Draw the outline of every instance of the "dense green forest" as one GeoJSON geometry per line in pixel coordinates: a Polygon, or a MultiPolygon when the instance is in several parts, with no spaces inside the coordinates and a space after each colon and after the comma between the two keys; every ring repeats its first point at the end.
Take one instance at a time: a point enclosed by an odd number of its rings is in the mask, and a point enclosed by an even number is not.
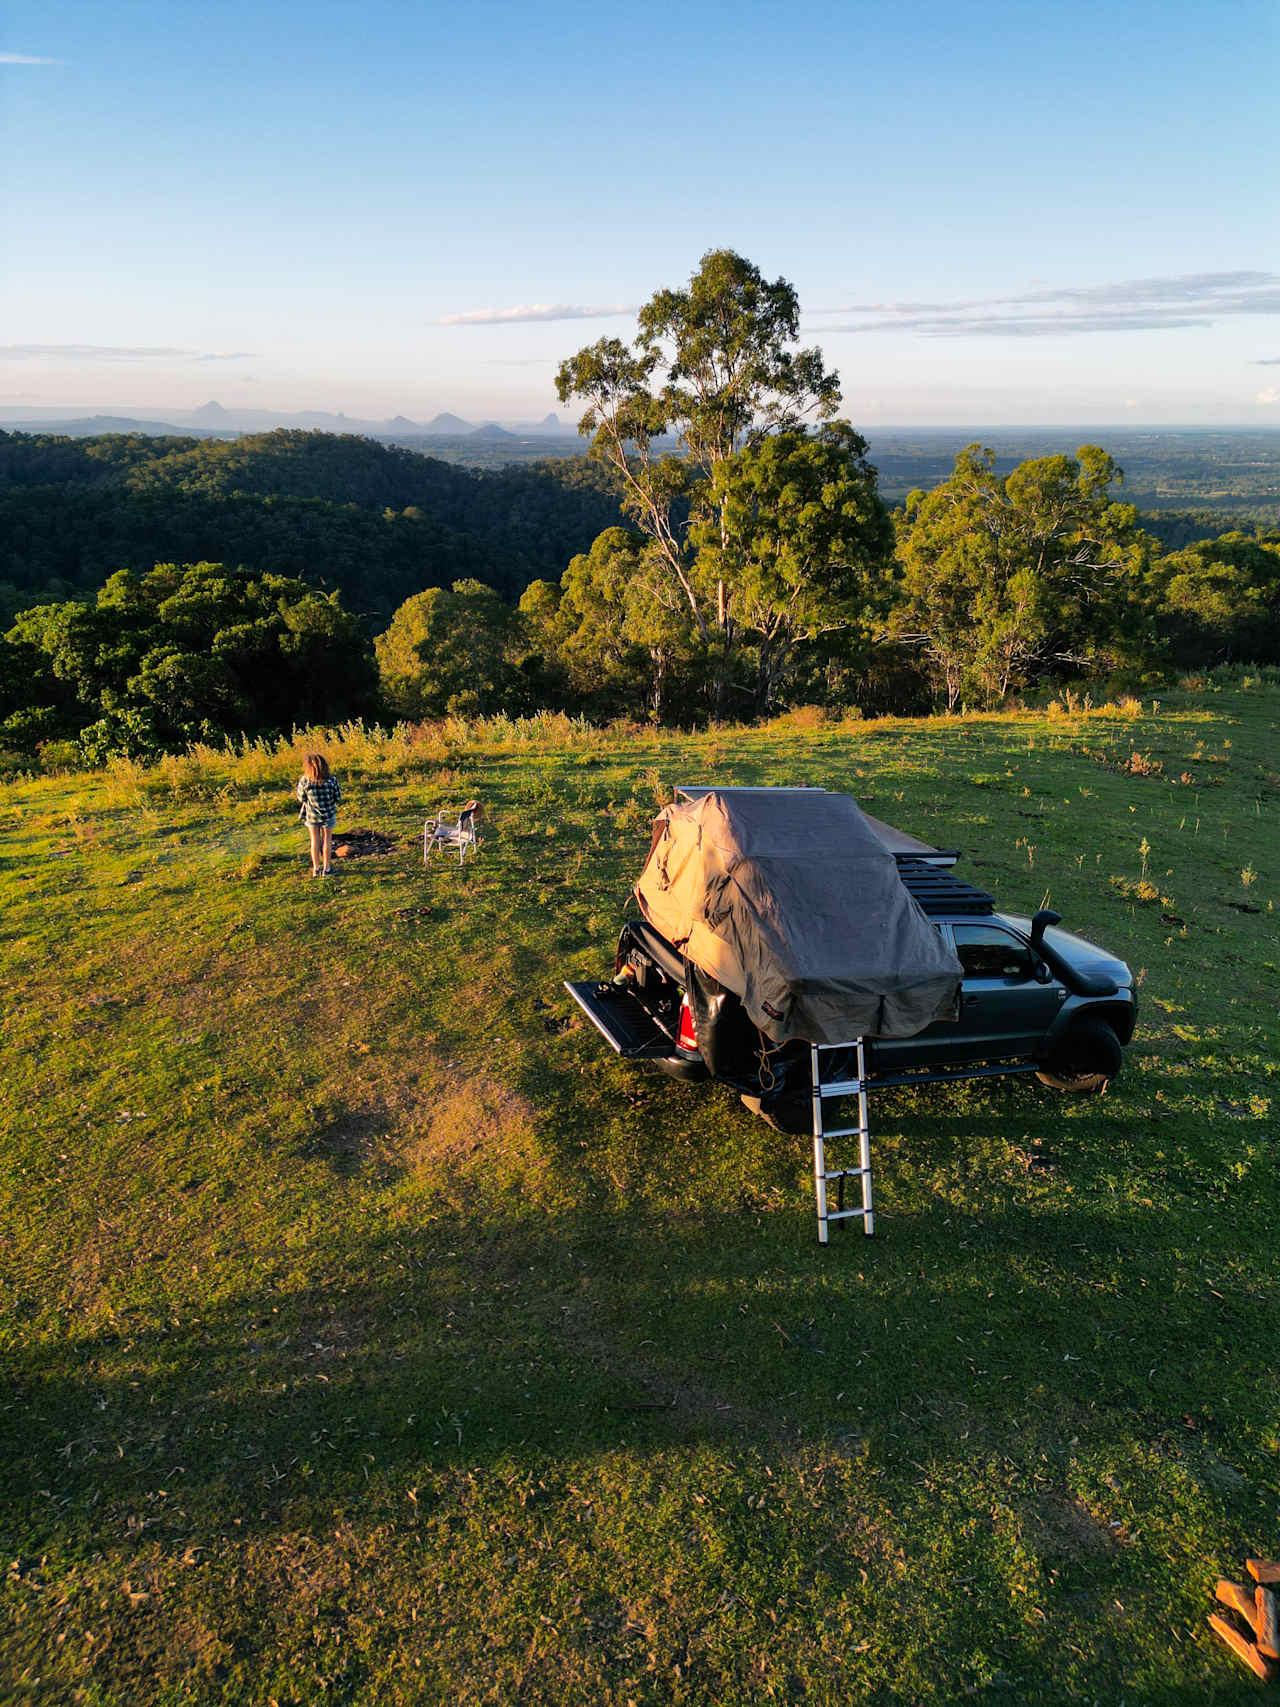
{"type": "Polygon", "coordinates": [[[585,458],[483,473],[355,436],[284,430],[231,441],[111,435],[87,440],[0,433],[0,613],[8,616],[28,603],[96,591],[118,568],[144,571],[157,562],[219,561],[304,578],[317,587],[340,591],[349,608],[385,620],[412,592],[478,575],[513,602],[532,579],[559,575],[572,555],[619,518],[618,502],[605,473],[585,458]]]}
{"type": "Polygon", "coordinates": [[[1225,661],[1280,662],[1280,532],[1248,517],[1274,500],[1265,448],[1238,442],[1229,476],[1213,476],[1197,436],[1165,487],[1218,499],[1214,478],[1236,493],[1242,517],[1216,506],[1138,513],[1114,450],[1087,443],[1068,453],[1053,436],[1020,462],[976,441],[938,468],[924,442],[889,467],[890,482],[921,466],[932,476],[890,506],[867,440],[839,415],[839,381],[817,349],[799,349],[795,290],[730,251],[711,251],[684,289],[660,291],[640,311],[634,344],[606,337],[561,363],[558,395],[580,413],[590,455],[488,471],[464,468],[366,438],[287,429],[235,439],[0,435],[0,749],[9,765],[144,752],[326,719],[526,713],[545,708],[682,723],[764,716],[788,705],[857,706],[869,714],[997,706],[1025,693],[1119,677],[1136,683],[1225,661]]]}

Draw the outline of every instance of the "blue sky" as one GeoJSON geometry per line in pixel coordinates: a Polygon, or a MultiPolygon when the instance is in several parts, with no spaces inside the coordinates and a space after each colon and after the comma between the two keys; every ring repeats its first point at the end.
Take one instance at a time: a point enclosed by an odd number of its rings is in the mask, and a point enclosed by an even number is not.
{"type": "Polygon", "coordinates": [[[1275,159],[1279,10],[1271,0],[1056,5],[682,3],[626,8],[570,3],[236,0],[10,0],[0,33],[0,132],[5,264],[0,271],[0,405],[193,407],[204,402],[422,418],[448,408],[470,418],[535,418],[553,408],[557,360],[600,335],[630,336],[634,308],[656,289],[686,279],[708,247],[731,246],[798,287],[806,334],[841,372],[847,413],[859,424],[1280,423],[1280,240],[1275,159]]]}

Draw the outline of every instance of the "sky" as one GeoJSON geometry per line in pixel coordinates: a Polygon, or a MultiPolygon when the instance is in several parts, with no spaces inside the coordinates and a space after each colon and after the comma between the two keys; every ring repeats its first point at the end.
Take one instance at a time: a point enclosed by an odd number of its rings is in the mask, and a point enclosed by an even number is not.
{"type": "Polygon", "coordinates": [[[0,405],[187,410],[204,403],[424,420],[445,409],[470,419],[534,420],[554,409],[557,362],[600,336],[632,337],[636,308],[658,289],[685,282],[707,249],[731,247],[798,290],[804,335],[842,375],[844,410],[857,425],[1182,424],[1280,425],[1280,224],[1274,96],[1280,64],[1280,8],[1271,0],[1072,0],[1072,5],[846,0],[660,0],[634,9],[566,0],[305,0],[9,0],[0,18],[0,405]]]}

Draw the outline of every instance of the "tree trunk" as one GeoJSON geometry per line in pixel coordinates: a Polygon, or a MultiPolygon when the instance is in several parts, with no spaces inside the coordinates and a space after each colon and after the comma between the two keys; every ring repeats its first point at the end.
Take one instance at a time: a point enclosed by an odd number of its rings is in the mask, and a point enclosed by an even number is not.
{"type": "Polygon", "coordinates": [[[727,713],[732,670],[732,656],[735,642],[734,623],[728,612],[728,597],[724,581],[720,579],[717,583],[716,610],[719,644],[719,657],[714,669],[713,686],[713,717],[717,720],[723,720],[727,713]]]}
{"type": "Polygon", "coordinates": [[[960,695],[962,676],[953,659],[948,659],[946,667],[945,682],[947,694],[947,708],[948,714],[953,714],[960,695]]]}
{"type": "Polygon", "coordinates": [[[785,639],[762,638],[757,656],[757,673],[754,700],[756,717],[766,718],[773,709],[777,686],[785,669],[789,654],[789,648],[785,639]]]}

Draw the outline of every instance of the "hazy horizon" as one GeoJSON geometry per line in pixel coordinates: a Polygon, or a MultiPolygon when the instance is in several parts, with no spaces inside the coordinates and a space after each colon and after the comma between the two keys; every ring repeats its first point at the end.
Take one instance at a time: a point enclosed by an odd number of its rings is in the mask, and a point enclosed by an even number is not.
{"type": "MultiPolygon", "coordinates": [[[[1242,420],[1222,422],[1114,420],[959,420],[951,422],[936,420],[854,422],[866,435],[894,433],[935,433],[1067,432],[1122,431],[1126,433],[1280,432],[1280,420],[1242,420]]],[[[194,418],[216,398],[193,407],[134,404],[11,404],[0,398],[0,424],[28,419],[34,426],[42,421],[71,422],[97,419],[129,419],[178,426],[197,426],[194,418]]],[[[427,417],[400,417],[412,427],[426,427],[439,417],[452,415],[462,421],[464,428],[473,430],[495,425],[512,432],[522,428],[551,437],[578,438],[576,423],[563,414],[554,428],[542,421],[512,416],[464,417],[446,405],[427,417]]],[[[229,408],[225,411],[232,421],[259,413],[299,420],[310,417],[349,421],[353,427],[393,425],[398,416],[357,415],[350,410],[279,409],[263,402],[229,408]]]]}

